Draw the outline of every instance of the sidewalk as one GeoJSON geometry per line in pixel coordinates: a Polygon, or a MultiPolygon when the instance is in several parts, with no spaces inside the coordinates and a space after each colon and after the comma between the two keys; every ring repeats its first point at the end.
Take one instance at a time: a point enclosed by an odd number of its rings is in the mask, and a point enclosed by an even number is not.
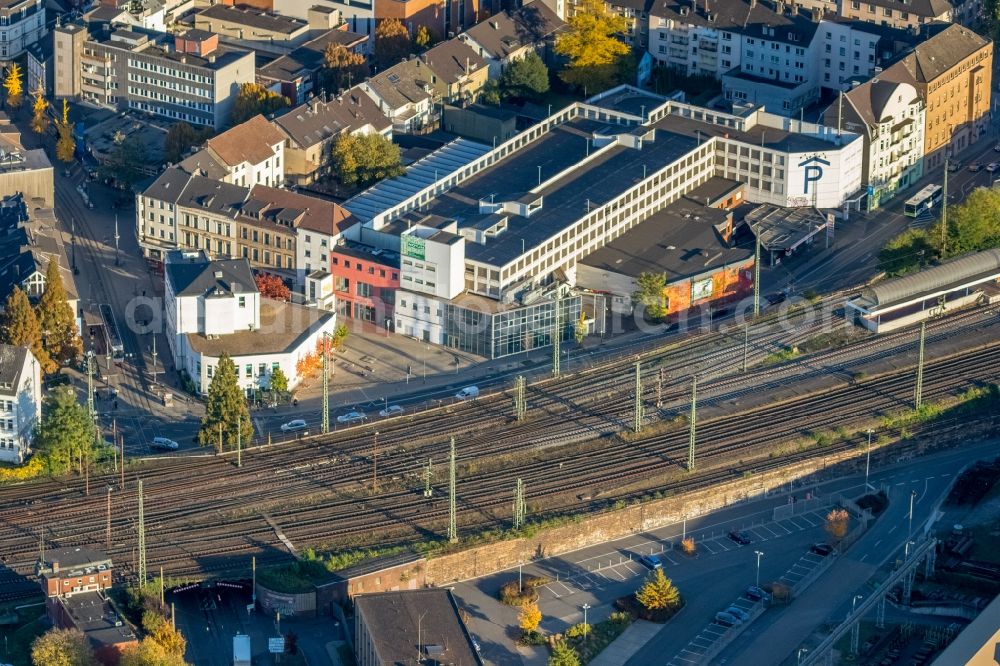
{"type": "Polygon", "coordinates": [[[590,662],[590,666],[619,666],[625,663],[644,646],[662,629],[663,625],[639,619],[635,621],[617,638],[590,662]]]}

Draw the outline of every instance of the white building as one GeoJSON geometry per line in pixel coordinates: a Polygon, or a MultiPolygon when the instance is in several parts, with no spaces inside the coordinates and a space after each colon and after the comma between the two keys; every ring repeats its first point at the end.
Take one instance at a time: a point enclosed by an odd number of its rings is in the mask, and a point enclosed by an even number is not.
{"type": "Polygon", "coordinates": [[[825,124],[859,134],[864,138],[863,171],[867,195],[866,207],[870,210],[878,207],[901,191],[917,183],[923,175],[925,104],[915,88],[911,84],[886,81],[875,78],[843,94],[842,99],[829,106],[824,115],[825,124]]]}
{"type": "Polygon", "coordinates": [[[420,339],[440,343],[444,341],[445,333],[443,303],[459,296],[464,289],[465,239],[457,233],[457,223],[450,223],[441,228],[416,225],[400,234],[400,287],[397,291],[395,315],[397,332],[420,339]]]}
{"type": "Polygon", "coordinates": [[[23,463],[32,448],[35,426],[40,422],[42,401],[41,394],[40,368],[29,348],[0,344],[0,461],[15,464],[23,463]]]}
{"type": "Polygon", "coordinates": [[[284,152],[285,140],[282,132],[260,114],[250,119],[208,140],[203,149],[183,160],[180,166],[190,173],[197,173],[238,186],[251,188],[256,185],[283,187],[285,160],[284,152]]]}
{"type": "Polygon", "coordinates": [[[250,395],[269,386],[271,373],[279,366],[288,379],[289,388],[294,388],[301,380],[297,371],[297,363],[315,350],[323,334],[333,332],[336,317],[331,313],[262,298],[257,289],[247,259],[210,261],[202,251],[175,251],[168,254],[165,269],[165,325],[175,362],[193,381],[199,392],[207,391],[221,356],[227,353],[237,366],[240,386],[250,395]]]}
{"type": "Polygon", "coordinates": [[[41,0],[13,0],[0,6],[0,61],[9,61],[18,57],[30,46],[34,44],[46,34],[45,9],[45,2],[41,0]]]}

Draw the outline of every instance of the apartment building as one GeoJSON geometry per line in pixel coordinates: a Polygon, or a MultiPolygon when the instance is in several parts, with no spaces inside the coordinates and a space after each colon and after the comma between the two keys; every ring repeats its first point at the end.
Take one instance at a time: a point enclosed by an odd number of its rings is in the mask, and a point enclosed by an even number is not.
{"type": "Polygon", "coordinates": [[[243,187],[252,187],[258,184],[269,186],[280,186],[284,184],[285,174],[284,136],[271,122],[258,115],[208,140],[203,148],[182,161],[179,166],[190,173],[198,174],[243,187]]]}
{"type": "Polygon", "coordinates": [[[310,37],[311,27],[308,21],[291,17],[278,15],[246,7],[238,7],[221,4],[216,4],[205,8],[194,14],[194,28],[218,34],[223,42],[263,53],[275,55],[284,54],[303,44],[310,37]]]}
{"type": "Polygon", "coordinates": [[[539,0],[534,0],[517,9],[496,14],[473,26],[457,37],[478,52],[489,64],[491,78],[497,78],[508,64],[532,52],[541,56],[544,60],[551,61],[549,46],[565,24],[548,6],[539,0]]]}
{"type": "Polygon", "coordinates": [[[41,0],[11,0],[0,5],[0,61],[9,61],[21,56],[27,48],[38,42],[43,36],[47,34],[45,16],[45,3],[41,0]]]}
{"type": "Polygon", "coordinates": [[[441,37],[446,36],[448,31],[456,31],[452,24],[453,20],[451,15],[455,5],[461,8],[460,12],[462,16],[455,18],[464,19],[465,11],[465,1],[455,2],[451,0],[384,0],[374,3],[374,19],[376,23],[386,19],[396,19],[403,23],[412,35],[422,26],[427,28],[431,33],[441,37]]]}
{"type": "Polygon", "coordinates": [[[388,68],[360,84],[358,88],[374,100],[383,114],[393,122],[393,133],[410,133],[436,124],[440,116],[435,105],[443,98],[447,91],[447,87],[423,61],[420,57],[415,57],[388,68]]]}
{"type": "Polygon", "coordinates": [[[487,61],[463,41],[458,39],[449,39],[438,44],[424,53],[421,58],[433,73],[438,83],[443,86],[443,93],[440,101],[449,103],[461,100],[473,101],[489,79],[489,70],[487,61]]]}
{"type": "Polygon", "coordinates": [[[300,104],[307,100],[310,94],[320,93],[317,77],[319,70],[323,67],[325,51],[330,45],[338,45],[360,54],[367,53],[370,41],[367,35],[351,32],[335,27],[290,52],[258,68],[257,73],[258,81],[289,99],[292,105],[300,104]]]}
{"type": "Polygon", "coordinates": [[[316,97],[274,119],[273,124],[285,137],[285,175],[288,182],[298,185],[308,185],[329,174],[332,154],[332,146],[337,137],[343,134],[362,134],[377,133],[391,139],[392,124],[370,97],[355,87],[340,95],[316,97]]]}
{"type": "Polygon", "coordinates": [[[648,45],[650,12],[656,0],[611,0],[608,4],[610,11],[624,18],[627,23],[627,28],[621,39],[635,49],[646,50],[648,45]]]}
{"type": "Polygon", "coordinates": [[[919,181],[923,174],[925,111],[924,102],[913,85],[874,78],[843,94],[842,98],[828,108],[824,114],[824,124],[859,134],[864,138],[864,165],[866,197],[866,209],[871,210],[879,207],[899,193],[919,181]]]}
{"type": "Polygon", "coordinates": [[[879,75],[880,80],[909,84],[916,89],[926,107],[924,135],[925,170],[941,167],[947,155],[956,155],[989,135],[993,57],[993,42],[962,26],[952,24],[917,45],[911,52],[879,75]]]}
{"type": "Polygon", "coordinates": [[[88,25],[77,22],[56,27],[54,31],[55,57],[58,64],[55,70],[54,89],[56,97],[82,100],[105,108],[138,110],[196,125],[220,128],[228,123],[239,84],[255,81],[255,60],[253,52],[219,44],[218,35],[192,29],[175,36],[114,28],[108,24],[88,25]]]}
{"type": "Polygon", "coordinates": [[[12,464],[21,464],[31,452],[36,428],[40,422],[42,402],[40,367],[31,351],[26,347],[0,344],[0,461],[12,464]]]}
{"type": "Polygon", "coordinates": [[[846,18],[855,19],[870,23],[900,28],[911,28],[938,21],[949,22],[953,21],[953,6],[948,0],[840,0],[840,15],[846,18]]]}

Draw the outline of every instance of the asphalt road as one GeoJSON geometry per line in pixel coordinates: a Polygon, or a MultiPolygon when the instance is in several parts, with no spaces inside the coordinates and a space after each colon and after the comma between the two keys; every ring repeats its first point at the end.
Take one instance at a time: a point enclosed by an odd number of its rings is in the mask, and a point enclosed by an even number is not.
{"type": "MultiPolygon", "coordinates": [[[[556,632],[583,621],[583,604],[589,605],[588,622],[603,620],[613,610],[614,599],[634,592],[649,571],[636,561],[638,554],[665,550],[664,567],[687,601],[687,607],[626,663],[632,666],[667,663],[720,611],[756,580],[756,550],[762,550],[760,581],[777,580],[814,543],[825,540],[822,508],[781,521],[772,521],[773,508],[787,503],[789,493],[802,500],[811,489],[821,498],[859,495],[864,489],[864,476],[849,476],[814,487],[799,486],[768,498],[731,507],[656,530],[524,564],[522,574],[559,578],[541,589],[539,605],[543,615],[542,629],[556,632]],[[698,555],[692,559],[670,549],[686,533],[698,542],[698,555]],[[742,547],[725,537],[730,529],[748,530],[753,542],[742,547]]],[[[816,604],[803,597],[784,609],[771,609],[760,618],[718,658],[728,663],[776,664],[828,617],[843,618],[852,595],[883,562],[897,554],[907,539],[910,490],[915,490],[913,529],[916,534],[936,511],[936,505],[955,476],[968,461],[994,453],[995,443],[918,459],[873,472],[869,480],[873,487],[887,486],[892,501],[889,508],[853,548],[805,592],[807,596],[818,590],[826,600],[816,604]]],[[[500,573],[456,584],[455,592],[471,615],[470,629],[483,648],[484,659],[491,664],[515,666],[526,662],[512,642],[518,612],[496,601],[499,585],[518,576],[517,567],[500,573]]]]}

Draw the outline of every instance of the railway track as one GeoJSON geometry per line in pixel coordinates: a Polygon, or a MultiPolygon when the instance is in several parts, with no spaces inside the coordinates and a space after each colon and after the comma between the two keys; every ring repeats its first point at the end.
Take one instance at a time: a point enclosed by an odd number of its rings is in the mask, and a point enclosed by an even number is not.
{"type": "MultiPolygon", "coordinates": [[[[217,460],[199,460],[190,465],[180,462],[141,472],[147,487],[147,539],[150,545],[150,566],[166,565],[173,574],[206,571],[204,557],[216,558],[281,547],[268,524],[247,506],[274,504],[268,513],[295,543],[358,539],[376,530],[395,531],[394,540],[407,538],[397,526],[419,519],[412,529],[432,529],[444,519],[446,508],[431,506],[413,490],[392,490],[358,503],[358,479],[367,477],[370,464],[364,453],[371,446],[355,442],[353,448],[307,443],[298,446],[298,454],[308,449],[314,454],[309,463],[284,464],[288,452],[274,451],[247,457],[244,467],[238,471],[217,460]],[[276,504],[284,500],[301,504],[281,510],[276,504]]],[[[463,523],[502,519],[514,473],[527,481],[531,499],[557,498],[586,488],[590,494],[612,497],[609,485],[619,487],[678,468],[688,439],[685,431],[655,436],[638,443],[606,446],[569,465],[530,461],[509,470],[503,481],[467,473],[458,483],[463,523]]],[[[866,412],[901,406],[912,389],[912,372],[904,372],[778,407],[707,421],[699,425],[699,461],[712,460],[841,422],[864,406],[866,412]],[[798,417],[781,420],[787,409],[798,417]]],[[[41,494],[31,506],[12,506],[14,488],[3,489],[0,533],[9,562],[21,571],[28,568],[37,550],[39,535],[58,545],[83,545],[103,542],[103,495],[79,498],[79,483],[41,494]],[[45,526],[68,524],[72,528],[54,532],[45,526]]],[[[1000,374],[1000,349],[994,349],[928,364],[924,394],[930,398],[947,392],[967,378],[994,379],[1000,374]]],[[[128,531],[135,504],[134,488],[115,493],[113,556],[127,561],[133,541],[128,531]]],[[[426,444],[413,451],[388,448],[379,461],[386,475],[405,479],[418,473],[425,452],[441,450],[426,444]]],[[[467,442],[463,436],[461,461],[470,462],[488,453],[489,438],[467,442]]],[[[477,408],[463,406],[464,419],[477,408]]],[[[94,487],[98,488],[109,479],[94,479],[94,487]]]]}

